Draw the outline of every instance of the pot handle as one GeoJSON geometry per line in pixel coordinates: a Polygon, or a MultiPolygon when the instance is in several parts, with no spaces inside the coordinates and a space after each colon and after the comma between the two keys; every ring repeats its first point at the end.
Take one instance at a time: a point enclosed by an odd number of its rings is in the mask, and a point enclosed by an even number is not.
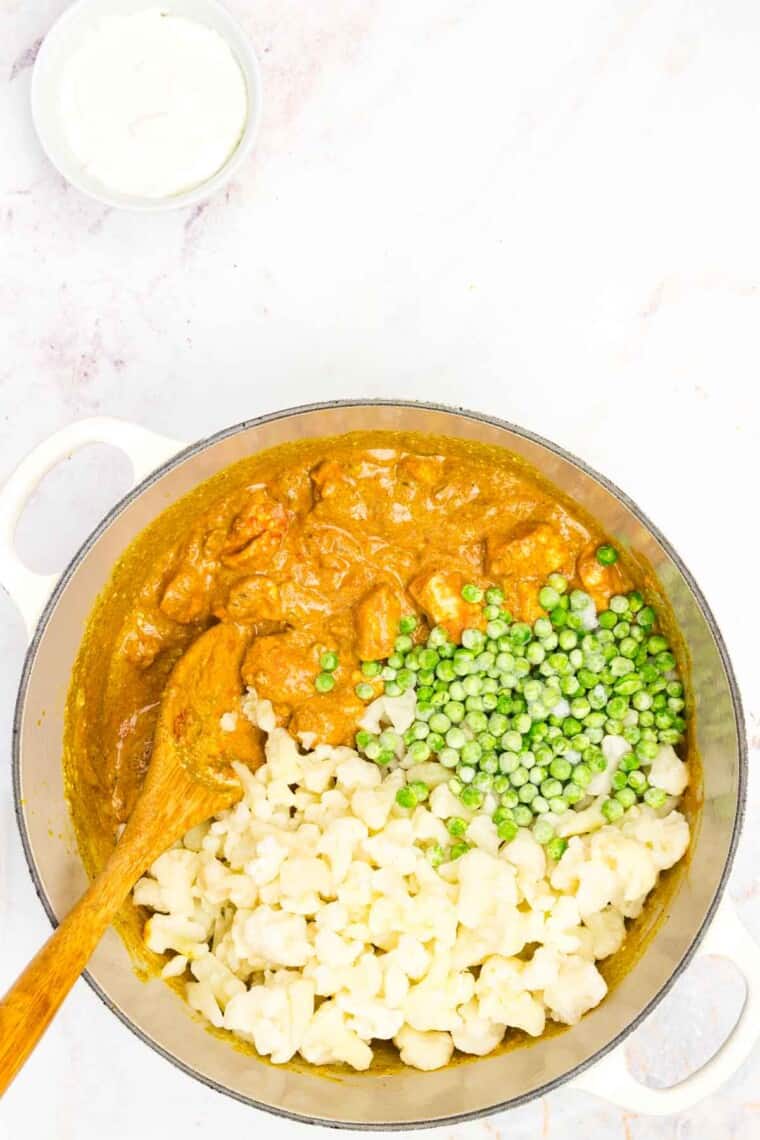
{"type": "Polygon", "coordinates": [[[92,417],[69,424],[36,446],[22,461],[0,489],[0,582],[23,616],[30,637],[59,576],[35,573],[25,566],[15,551],[15,531],[17,522],[28,500],[46,473],[80,448],[93,443],[106,443],[119,448],[126,453],[132,463],[134,484],[138,483],[157,467],[184,447],[184,443],[153,432],[137,424],[110,417],[92,417]]]}
{"type": "Polygon", "coordinates": [[[747,1058],[760,1037],[760,949],[739,918],[731,900],[725,896],[699,948],[698,954],[725,957],[736,965],[744,975],[746,990],[744,1005],[733,1029],[721,1047],[704,1065],[681,1082],[671,1087],[658,1089],[641,1084],[628,1070],[623,1046],[617,1047],[567,1086],[587,1092],[638,1114],[669,1115],[687,1110],[714,1093],[731,1078],[747,1058]]]}

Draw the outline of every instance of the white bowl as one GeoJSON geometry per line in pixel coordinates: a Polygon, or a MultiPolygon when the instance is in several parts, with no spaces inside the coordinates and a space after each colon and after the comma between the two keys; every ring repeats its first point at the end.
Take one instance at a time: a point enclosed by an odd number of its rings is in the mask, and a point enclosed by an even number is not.
{"type": "Polygon", "coordinates": [[[191,206],[206,199],[232,178],[251,152],[257,132],[262,102],[261,79],[257,60],[247,35],[225,8],[214,0],[76,0],[57,20],[46,36],[37,57],[32,76],[31,95],[32,116],[40,142],[49,159],[62,175],[79,190],[107,205],[136,211],[155,212],[191,206]],[[141,11],[152,7],[205,24],[221,35],[232,51],[242,71],[246,85],[248,109],[245,128],[237,146],[220,169],[205,181],[185,191],[163,198],[147,198],[118,192],[104,185],[87,171],[68,144],[59,112],[58,99],[63,67],[95,23],[107,17],[141,11]]]}

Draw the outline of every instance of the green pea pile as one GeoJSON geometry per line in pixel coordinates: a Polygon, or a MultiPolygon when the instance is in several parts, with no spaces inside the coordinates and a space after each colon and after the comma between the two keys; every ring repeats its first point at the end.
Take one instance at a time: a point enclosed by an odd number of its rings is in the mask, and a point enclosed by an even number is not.
{"type": "MultiPolygon", "coordinates": [[[[608,767],[601,745],[604,736],[622,736],[631,746],[613,776],[611,793],[601,807],[606,820],[615,821],[638,801],[661,807],[666,793],[649,785],[646,772],[661,745],[681,742],[686,727],[684,692],[668,640],[657,631],[655,613],[639,592],[613,596],[595,623],[592,599],[583,590],[570,590],[566,577],[552,573],[537,597],[546,614],[530,624],[513,620],[499,588],[465,584],[461,594],[468,603],[482,603],[486,630],[467,628],[456,645],[441,627],[433,627],[424,643],[415,643],[416,615],[403,616],[393,652],[385,661],[364,661],[356,693],[366,701],[377,695],[378,679],[388,697],[415,690],[415,720],[403,737],[390,730],[375,734],[360,730],[355,739],[360,753],[383,766],[405,752],[414,763],[435,760],[451,771],[449,787],[467,809],[489,812],[503,841],[513,839],[519,827],[528,827],[554,858],[560,857],[566,845],[543,815],[561,814],[582,802],[593,776],[608,767]]],[[[465,821],[454,816],[447,824],[455,843],[445,852],[432,851],[433,861],[457,857],[467,850],[465,821]]],[[[398,805],[410,809],[428,797],[429,786],[419,781],[405,785],[397,794],[398,805]]],[[[605,544],[596,551],[599,562],[607,566],[618,557],[614,548],[605,544]]]]}

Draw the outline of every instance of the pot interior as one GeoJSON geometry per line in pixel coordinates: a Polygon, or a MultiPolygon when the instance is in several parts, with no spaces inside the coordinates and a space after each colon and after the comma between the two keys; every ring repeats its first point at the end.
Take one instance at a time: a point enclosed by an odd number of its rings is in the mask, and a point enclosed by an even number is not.
{"type": "Polygon", "coordinates": [[[427,432],[502,446],[525,459],[593,516],[621,545],[630,547],[653,567],[678,624],[690,659],[697,748],[702,763],[703,803],[693,828],[691,857],[678,875],[677,888],[663,893],[659,925],[641,960],[614,987],[606,1000],[571,1030],[541,1039],[530,1046],[429,1073],[407,1070],[388,1073],[316,1075],[307,1069],[279,1068],[235,1049],[206,1030],[176,993],[159,980],[141,981],[121,939],[110,929],[92,959],[88,977],[104,999],[131,1028],[175,1063],[222,1091],[274,1111],[336,1125],[401,1127],[481,1113],[540,1094],[591,1060],[632,1027],[673,978],[714,908],[730,863],[740,814],[744,778],[739,704],[723,645],[705,605],[674,553],[623,496],[561,451],[510,426],[468,414],[425,405],[335,404],[295,410],[239,426],[187,450],[125,499],[96,531],[69,568],[48,607],[28,656],[20,693],[14,742],[17,808],[28,860],[44,905],[53,920],[66,912],[87,885],[64,799],[62,764],[63,716],[69,678],[91,607],[122,551],[162,510],[206,479],[248,454],[289,441],[373,428],[427,432]]]}

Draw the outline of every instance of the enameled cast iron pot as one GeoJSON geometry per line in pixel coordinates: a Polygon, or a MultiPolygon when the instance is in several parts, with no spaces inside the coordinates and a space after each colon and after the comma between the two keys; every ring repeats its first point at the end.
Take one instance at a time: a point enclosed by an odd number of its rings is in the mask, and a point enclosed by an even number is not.
{"type": "Polygon", "coordinates": [[[556,446],[507,423],[473,413],[404,402],[356,401],[296,408],[240,424],[190,447],[121,421],[99,418],[72,424],[39,446],[20,466],[0,493],[0,579],[25,615],[31,639],[20,685],[14,727],[13,760],[17,818],[32,878],[50,920],[55,924],[85,888],[85,875],[74,844],[58,837],[71,835],[61,770],[63,713],[69,676],[91,606],[126,545],[170,503],[229,464],[254,452],[292,440],[377,428],[431,432],[502,446],[523,457],[591,513],[611,535],[641,552],[655,569],[684,636],[691,659],[699,747],[704,771],[704,807],[693,840],[691,862],[668,914],[642,958],[600,1006],[569,1031],[512,1052],[426,1074],[412,1070],[385,1075],[347,1074],[339,1081],[260,1063],[209,1034],[174,993],[160,981],[140,982],[119,936],[109,929],[92,960],[87,980],[109,1008],[149,1046],[202,1082],[244,1102],[299,1119],[333,1125],[392,1129],[450,1122],[514,1106],[566,1082],[640,1112],[664,1113],[682,1110],[716,1089],[744,1061],[760,1032],[760,953],[726,901],[719,904],[738,838],[743,810],[747,761],[740,700],[723,641],[702,594],[672,548],[630,500],[606,480],[556,446]],[[747,1001],[732,1035],[708,1065],[673,1089],[644,1088],[628,1074],[620,1043],[651,1010],[698,950],[732,957],[747,979],[747,1001]],[[31,574],[14,554],[13,535],[19,512],[44,473],[79,447],[103,441],[123,448],[132,459],[137,486],[102,521],[59,579],[31,574]]]}

